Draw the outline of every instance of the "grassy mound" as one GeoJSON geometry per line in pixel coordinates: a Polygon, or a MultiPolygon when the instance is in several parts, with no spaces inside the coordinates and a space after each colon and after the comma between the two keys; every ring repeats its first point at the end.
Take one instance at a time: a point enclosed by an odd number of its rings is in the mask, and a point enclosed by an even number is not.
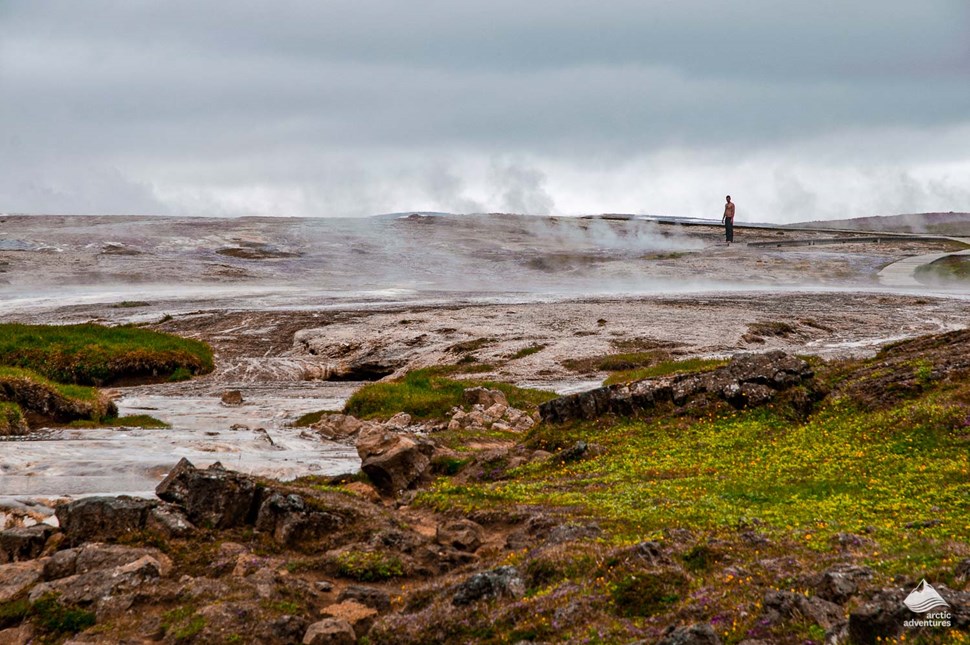
{"type": "Polygon", "coordinates": [[[10,404],[15,404],[24,417],[59,423],[68,423],[79,420],[88,420],[96,422],[117,416],[117,409],[112,402],[101,396],[95,388],[75,385],[67,385],[54,382],[30,370],[11,367],[0,367],[0,401],[10,404]]]}
{"type": "Polygon", "coordinates": [[[0,401],[0,436],[15,436],[25,434],[27,430],[26,422],[21,409],[19,405],[12,402],[0,401]]]}
{"type": "Polygon", "coordinates": [[[555,393],[517,387],[506,383],[454,380],[441,375],[439,370],[431,368],[411,372],[401,379],[393,382],[369,384],[354,393],[345,406],[344,413],[363,418],[388,418],[399,412],[406,412],[416,419],[443,418],[452,408],[462,405],[462,395],[466,388],[479,386],[502,390],[512,406],[523,409],[531,409],[546,401],[556,397],[555,393]]]}
{"type": "Polygon", "coordinates": [[[29,369],[56,382],[83,385],[102,385],[133,382],[159,382],[168,379],[174,374],[188,372],[195,375],[209,372],[214,368],[211,350],[205,343],[168,334],[134,327],[109,327],[93,324],[55,326],[12,324],[0,324],[0,365],[29,369]]]}

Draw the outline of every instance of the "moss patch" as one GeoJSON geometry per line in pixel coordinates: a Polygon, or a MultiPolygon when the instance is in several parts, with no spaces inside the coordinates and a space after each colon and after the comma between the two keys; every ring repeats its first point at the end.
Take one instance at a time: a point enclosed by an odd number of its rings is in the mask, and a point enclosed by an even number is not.
{"type": "Polygon", "coordinates": [[[699,373],[709,371],[726,365],[729,361],[725,359],[716,359],[694,358],[676,361],[663,361],[647,367],[629,370],[624,370],[610,375],[605,381],[606,385],[631,382],[646,379],[676,374],[699,373]]]}
{"type": "Polygon", "coordinates": [[[556,397],[555,393],[522,388],[503,383],[455,380],[436,375],[435,369],[411,371],[401,379],[393,382],[369,384],[354,393],[345,406],[344,412],[362,418],[387,418],[399,412],[406,412],[416,419],[444,418],[452,408],[462,405],[462,395],[466,388],[480,386],[502,390],[513,407],[531,409],[546,401],[556,397]]]}

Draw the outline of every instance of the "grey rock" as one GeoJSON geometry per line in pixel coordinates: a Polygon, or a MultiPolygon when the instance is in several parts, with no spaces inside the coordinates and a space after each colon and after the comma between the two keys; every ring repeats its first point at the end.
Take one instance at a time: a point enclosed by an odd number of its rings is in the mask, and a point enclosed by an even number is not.
{"type": "Polygon", "coordinates": [[[485,600],[500,597],[520,597],[524,594],[525,588],[524,582],[515,567],[509,566],[503,566],[489,571],[478,573],[459,584],[452,599],[452,603],[457,606],[467,605],[480,600],[485,600]]]}
{"type": "Polygon", "coordinates": [[[464,390],[463,395],[463,402],[468,405],[482,405],[486,410],[497,403],[507,407],[508,403],[506,396],[502,391],[494,389],[490,389],[482,387],[472,387],[464,390]]]}
{"type": "Polygon", "coordinates": [[[31,527],[17,527],[0,531],[0,564],[25,560],[35,559],[40,556],[49,537],[54,532],[54,528],[42,523],[31,527]]]}
{"type": "Polygon", "coordinates": [[[390,432],[380,427],[376,427],[363,431],[357,441],[356,447],[362,462],[362,469],[382,494],[392,496],[417,484],[429,470],[431,452],[413,437],[390,432]]]}
{"type": "Polygon", "coordinates": [[[641,410],[648,410],[660,403],[671,401],[680,406],[687,405],[694,401],[703,402],[707,396],[721,399],[738,408],[764,405],[774,399],[778,392],[792,388],[813,378],[813,372],[807,362],[779,351],[760,354],[738,354],[727,366],[705,373],[665,377],[628,384],[608,386],[555,399],[540,405],[541,418],[546,422],[559,423],[573,419],[592,419],[608,413],[631,414],[641,410]]]}
{"type": "Polygon", "coordinates": [[[218,462],[203,470],[196,468],[184,457],[157,487],[156,493],[160,499],[179,505],[184,509],[190,521],[198,526],[225,529],[253,523],[258,506],[259,488],[253,479],[245,475],[227,470],[218,462]]]}
{"type": "Polygon", "coordinates": [[[765,596],[763,606],[763,613],[765,620],[772,624],[789,621],[793,619],[807,619],[827,630],[842,621],[844,617],[842,609],[839,605],[817,597],[807,597],[801,594],[787,591],[769,591],[765,596]]]}
{"type": "Polygon", "coordinates": [[[436,542],[444,546],[449,546],[460,551],[475,552],[481,545],[485,536],[485,530],[478,524],[468,519],[461,519],[448,522],[437,527],[436,532],[436,542]]]}
{"type": "Polygon", "coordinates": [[[260,505],[255,524],[255,529],[272,534],[276,542],[283,545],[291,545],[302,540],[317,539],[330,532],[339,529],[343,523],[343,519],[336,515],[311,509],[300,495],[293,494],[285,495],[272,491],[260,505]]]}
{"type": "Polygon", "coordinates": [[[815,592],[818,597],[843,605],[847,600],[858,593],[860,584],[872,578],[872,572],[870,568],[847,564],[839,564],[822,573],[814,583],[815,592]]]}
{"type": "Polygon", "coordinates": [[[41,579],[44,567],[46,563],[44,558],[40,559],[11,563],[0,565],[0,604],[20,595],[22,592],[41,579]]]}
{"type": "Polygon", "coordinates": [[[721,640],[717,635],[711,625],[703,623],[686,626],[672,627],[666,629],[657,645],[721,645],[721,640]]]}
{"type": "Polygon", "coordinates": [[[347,621],[336,618],[328,618],[310,625],[305,634],[302,641],[303,645],[354,645],[357,639],[353,628],[347,621]]]}
{"type": "Polygon", "coordinates": [[[55,512],[68,544],[73,545],[91,541],[113,541],[127,534],[145,529],[148,513],[158,505],[157,501],[125,496],[117,497],[89,497],[58,506],[55,512]]]}

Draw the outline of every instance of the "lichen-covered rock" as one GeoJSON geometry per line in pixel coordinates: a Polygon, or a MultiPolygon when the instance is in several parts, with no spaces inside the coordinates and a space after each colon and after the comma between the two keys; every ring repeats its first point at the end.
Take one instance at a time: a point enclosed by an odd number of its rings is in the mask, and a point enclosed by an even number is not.
{"type": "Polygon", "coordinates": [[[38,558],[42,553],[49,537],[54,532],[54,528],[42,523],[28,527],[17,527],[0,531],[0,564],[38,558]]]}
{"type": "Polygon", "coordinates": [[[872,578],[872,569],[849,564],[839,564],[827,570],[818,576],[813,585],[817,596],[826,600],[840,604],[844,604],[850,598],[858,593],[860,584],[872,578]]]}
{"type": "Polygon", "coordinates": [[[413,437],[394,433],[378,427],[362,433],[357,442],[357,450],[362,462],[361,468],[380,491],[386,495],[394,495],[417,484],[428,471],[430,464],[430,455],[433,450],[433,445],[426,446],[413,437]]]}
{"type": "Polygon", "coordinates": [[[508,408],[508,401],[504,393],[500,390],[481,387],[472,387],[464,390],[463,395],[463,401],[468,405],[482,405],[484,410],[498,404],[508,408]]]}
{"type": "Polygon", "coordinates": [[[156,493],[160,499],[182,506],[191,522],[198,526],[223,529],[251,524],[258,509],[259,488],[253,479],[245,475],[227,470],[218,462],[203,470],[196,468],[184,457],[156,488],[156,493]]]}
{"type": "Polygon", "coordinates": [[[489,571],[477,573],[458,585],[452,598],[452,603],[457,606],[467,605],[480,600],[502,597],[519,598],[525,593],[525,585],[516,568],[511,566],[503,566],[489,571]]]}
{"type": "Polygon", "coordinates": [[[27,561],[11,563],[0,565],[0,604],[18,596],[24,591],[41,579],[46,562],[46,558],[27,561]]]}
{"type": "Polygon", "coordinates": [[[438,544],[451,547],[458,550],[468,552],[475,552],[481,545],[485,536],[485,532],[482,526],[470,520],[464,519],[459,519],[439,525],[436,530],[436,540],[438,544]]]}
{"type": "Polygon", "coordinates": [[[670,627],[664,633],[657,645],[721,645],[722,642],[710,624],[704,623],[686,626],[670,627]]]}
{"type": "Polygon", "coordinates": [[[291,545],[301,540],[316,539],[331,531],[339,529],[343,522],[340,516],[310,508],[300,495],[292,494],[286,495],[272,491],[261,504],[258,511],[255,526],[257,530],[270,533],[276,542],[283,545],[291,545]]]}
{"type": "Polygon", "coordinates": [[[126,496],[116,497],[88,497],[57,506],[55,512],[60,526],[66,537],[68,544],[75,545],[90,541],[114,541],[128,534],[142,530],[145,526],[150,511],[158,505],[158,501],[126,496]]]}
{"type": "Polygon", "coordinates": [[[305,634],[302,641],[303,645],[354,645],[357,640],[353,627],[347,621],[337,618],[327,618],[310,625],[305,634]]]}
{"type": "Polygon", "coordinates": [[[764,620],[769,624],[774,624],[803,619],[811,621],[824,629],[828,629],[838,624],[844,617],[843,610],[839,605],[820,598],[787,591],[769,591],[765,596],[763,604],[763,612],[764,620]]]}
{"type": "Polygon", "coordinates": [[[689,405],[693,401],[722,400],[738,408],[761,406],[773,400],[778,392],[790,389],[811,379],[815,374],[805,361],[779,351],[760,354],[742,354],[735,356],[728,365],[708,372],[664,377],[627,384],[619,384],[561,397],[540,405],[541,418],[548,422],[559,423],[574,419],[592,419],[609,413],[630,414],[670,401],[679,406],[689,405]]]}

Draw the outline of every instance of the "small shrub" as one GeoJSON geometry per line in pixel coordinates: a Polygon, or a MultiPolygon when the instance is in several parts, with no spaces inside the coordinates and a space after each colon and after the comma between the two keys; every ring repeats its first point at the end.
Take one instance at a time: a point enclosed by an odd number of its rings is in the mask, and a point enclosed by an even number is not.
{"type": "Polygon", "coordinates": [[[677,602],[680,598],[679,593],[688,586],[686,579],[679,575],[666,572],[639,572],[625,576],[611,585],[610,594],[616,613],[624,617],[649,616],[660,611],[677,602]]]}
{"type": "Polygon", "coordinates": [[[376,582],[404,575],[404,565],[397,556],[375,551],[346,551],[335,556],[334,561],[340,575],[363,582],[376,582]]]}
{"type": "Polygon", "coordinates": [[[19,599],[0,604],[0,630],[20,624],[28,615],[30,611],[30,603],[25,599],[19,599]]]}
{"type": "Polygon", "coordinates": [[[96,622],[95,614],[89,611],[62,605],[54,595],[48,594],[37,600],[31,607],[30,614],[38,628],[43,632],[51,635],[74,634],[93,626],[96,622]]]}
{"type": "Polygon", "coordinates": [[[192,379],[192,372],[185,367],[180,366],[174,370],[167,380],[170,382],[180,382],[192,379]]]}

